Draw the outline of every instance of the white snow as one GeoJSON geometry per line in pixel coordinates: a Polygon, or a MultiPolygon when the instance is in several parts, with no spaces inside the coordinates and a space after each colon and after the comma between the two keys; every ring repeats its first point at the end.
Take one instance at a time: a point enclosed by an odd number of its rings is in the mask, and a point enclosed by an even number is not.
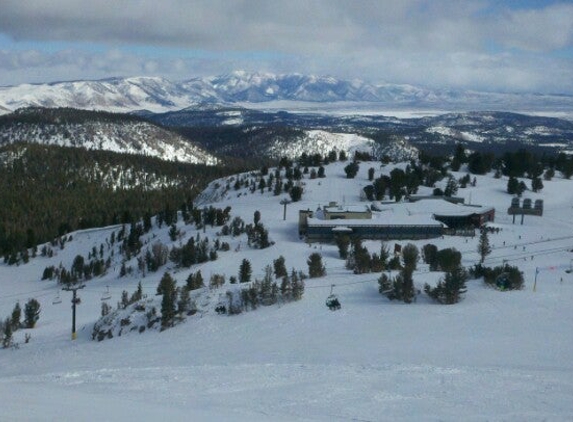
{"type": "MultiPolygon", "coordinates": [[[[573,419],[573,273],[565,273],[573,261],[573,182],[557,176],[538,193],[526,192],[525,197],[545,200],[543,217],[526,216],[523,224],[513,224],[506,211],[512,198],[505,192],[507,178],[496,179],[491,175],[477,176],[477,186],[457,191],[469,203],[495,207],[498,233],[489,235],[493,250],[484,263],[491,267],[506,261],[524,271],[525,289],[506,293],[485,287],[482,280],[470,280],[465,298],[457,305],[436,305],[422,293],[412,305],[390,302],[378,293],[377,274],[353,275],[339,258],[336,245],[305,244],[297,234],[298,210],[334,202],[360,206],[360,191],[367,183],[367,169],[372,166],[386,175],[394,166],[379,167],[362,162],[357,179],[346,179],[343,169],[347,162],[326,165],[326,179],[304,179],[303,201],[287,205],[287,220],[283,221],[282,197],[245,189],[225,191],[226,180],[213,183],[203,197],[217,207],[232,206],[231,214],[251,223],[255,209],[276,245],[264,250],[250,249],[243,240],[239,251],[239,238],[220,237],[231,244],[231,251],[218,253],[220,259],[179,271],[169,264],[155,273],[118,278],[121,259],[117,249],[108,275],[88,281],[85,289],[78,291],[82,300],[77,313],[78,339],[70,341],[71,313],[69,292],[60,292],[63,303],[51,305],[59,290],[55,281],[40,281],[44,267],[61,263],[68,269],[77,253],[86,256],[93,246],[100,247],[118,226],[72,233],[73,239],[52,258],[37,257],[19,267],[0,264],[0,317],[8,316],[17,300],[22,305],[33,296],[43,304],[37,328],[15,332],[20,349],[0,349],[0,415],[3,420],[17,421],[88,420],[315,421],[446,420],[563,421],[573,419]],[[154,290],[164,271],[169,270],[181,287],[190,272],[200,268],[205,278],[214,273],[236,275],[242,258],[251,260],[255,277],[263,277],[264,267],[282,254],[288,267],[307,271],[306,259],[313,252],[321,252],[328,276],[307,281],[302,301],[261,308],[234,316],[219,316],[206,306],[205,311],[164,332],[149,330],[99,342],[91,341],[91,331],[100,314],[100,298],[108,285],[112,294],[111,306],[119,300],[122,289],[132,293],[140,280],[149,299],[157,301],[154,290]],[[333,284],[343,309],[331,313],[324,304],[333,284]],[[30,343],[24,343],[25,332],[31,334],[30,343]]],[[[454,247],[462,252],[464,266],[478,263],[477,238],[447,237],[413,242],[420,247],[431,242],[440,248],[454,247]]],[[[417,288],[436,283],[443,274],[430,272],[422,262],[413,276],[417,288]]],[[[178,245],[169,240],[166,225],[145,236],[144,241],[178,245]]],[[[183,242],[198,231],[179,222],[178,227],[185,232],[183,242]]],[[[380,250],[380,242],[368,241],[364,244],[373,252],[380,250]]],[[[219,228],[207,227],[205,235],[214,239],[219,228]]],[[[225,289],[204,293],[214,299],[225,289]]]]}

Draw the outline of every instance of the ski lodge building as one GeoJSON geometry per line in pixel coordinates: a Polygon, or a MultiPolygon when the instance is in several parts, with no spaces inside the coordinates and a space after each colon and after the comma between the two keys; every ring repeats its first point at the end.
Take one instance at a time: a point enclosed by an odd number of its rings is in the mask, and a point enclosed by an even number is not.
{"type": "Polygon", "coordinates": [[[332,202],[314,211],[308,210],[299,210],[299,235],[306,238],[307,242],[333,242],[336,236],[345,234],[351,237],[358,237],[362,239],[380,240],[401,239],[425,239],[439,237],[445,235],[452,235],[475,236],[475,230],[488,222],[494,221],[495,211],[494,207],[487,207],[454,203],[436,197],[431,199],[421,199],[414,202],[388,203],[375,202],[370,205],[360,205],[352,206],[342,205],[332,202]]]}

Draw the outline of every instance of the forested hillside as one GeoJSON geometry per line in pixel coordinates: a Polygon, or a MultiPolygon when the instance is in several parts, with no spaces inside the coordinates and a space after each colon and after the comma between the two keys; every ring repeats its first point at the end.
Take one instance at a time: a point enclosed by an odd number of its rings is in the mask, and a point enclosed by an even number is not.
{"type": "Polygon", "coordinates": [[[220,167],[170,162],[148,157],[104,151],[89,151],[82,148],[73,148],[21,143],[0,148],[0,238],[0,253],[13,262],[27,258],[20,251],[75,229],[102,226],[131,221],[146,214],[153,215],[168,210],[180,209],[184,204],[189,205],[196,194],[202,190],[212,179],[237,171],[237,167],[220,167]]]}
{"type": "Polygon", "coordinates": [[[198,146],[191,140],[171,130],[136,116],[98,111],[91,111],[66,108],[52,109],[37,107],[23,108],[11,114],[0,117],[0,145],[23,142],[84,148],[92,150],[104,150],[122,153],[137,154],[160,158],[164,160],[201,164],[215,164],[221,161],[198,146]]]}

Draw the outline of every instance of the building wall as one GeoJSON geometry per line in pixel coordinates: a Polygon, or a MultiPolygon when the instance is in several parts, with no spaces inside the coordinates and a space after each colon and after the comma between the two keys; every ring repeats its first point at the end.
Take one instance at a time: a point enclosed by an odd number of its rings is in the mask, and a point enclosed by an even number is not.
{"type": "MultiPolygon", "coordinates": [[[[352,230],[349,236],[355,236],[361,239],[379,240],[398,239],[422,239],[439,237],[443,235],[443,227],[435,225],[407,225],[403,226],[393,225],[375,225],[371,226],[363,225],[357,226],[349,226],[352,230]]],[[[326,225],[315,226],[309,225],[306,230],[307,241],[311,242],[318,241],[329,242],[334,241],[335,237],[333,230],[337,225],[326,225]]]]}

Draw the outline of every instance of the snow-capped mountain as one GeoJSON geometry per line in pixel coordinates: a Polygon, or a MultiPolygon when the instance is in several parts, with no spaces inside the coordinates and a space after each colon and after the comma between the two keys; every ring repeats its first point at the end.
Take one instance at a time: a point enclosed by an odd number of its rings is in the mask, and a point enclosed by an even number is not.
{"type": "Polygon", "coordinates": [[[0,113],[26,106],[68,107],[114,111],[131,111],[138,110],[165,111],[181,109],[202,102],[233,103],[241,102],[258,103],[272,101],[323,102],[367,102],[389,107],[454,108],[469,110],[484,109],[546,108],[573,109],[573,96],[532,94],[515,94],[452,90],[435,90],[404,84],[374,84],[359,80],[347,80],[330,77],[289,74],[251,73],[237,71],[224,75],[190,79],[182,82],[173,82],[163,78],[151,77],[117,78],[94,81],[59,82],[46,84],[27,84],[10,87],[0,87],[0,113]]]}
{"type": "Polygon", "coordinates": [[[212,165],[217,163],[217,158],[178,134],[134,116],[68,109],[26,108],[12,114],[0,117],[0,146],[20,142],[28,142],[49,145],[55,145],[144,155],[159,158],[163,160],[212,165]]]}

